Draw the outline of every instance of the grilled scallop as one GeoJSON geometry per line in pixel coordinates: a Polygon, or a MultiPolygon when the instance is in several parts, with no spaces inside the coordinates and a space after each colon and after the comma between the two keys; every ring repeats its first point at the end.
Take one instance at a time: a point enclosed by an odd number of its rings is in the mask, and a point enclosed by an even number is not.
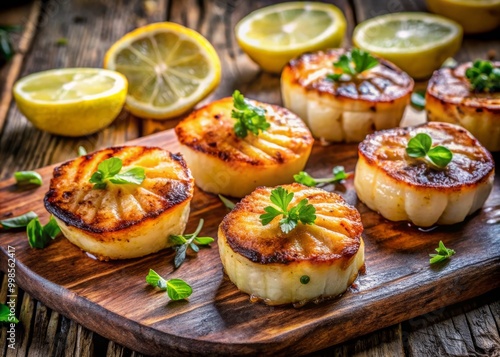
{"type": "Polygon", "coordinates": [[[461,127],[452,124],[431,122],[425,125],[412,128],[396,128],[377,132],[368,136],[359,146],[359,159],[356,167],[354,183],[358,197],[371,209],[377,211],[386,218],[393,221],[410,221],[418,226],[427,227],[436,224],[448,225],[463,221],[469,215],[476,211],[483,205],[492,189],[494,176],[494,162],[491,155],[471,134],[461,127]],[[436,168],[420,159],[408,157],[406,151],[408,141],[418,133],[426,133],[431,136],[433,145],[443,145],[453,152],[452,161],[443,169],[436,168]]]}
{"type": "Polygon", "coordinates": [[[295,183],[282,186],[295,195],[290,205],[294,206],[305,197],[316,209],[316,219],[314,225],[304,225],[300,223],[288,234],[283,233],[279,226],[280,217],[277,217],[267,225],[262,225],[259,216],[264,213],[264,208],[270,205],[271,188],[260,187],[242,200],[223,220],[219,227],[218,242],[221,260],[227,274],[232,282],[242,291],[271,305],[294,303],[299,305],[307,301],[320,299],[341,294],[353,283],[364,264],[364,245],[361,235],[363,229],[359,212],[348,204],[337,194],[295,183]]]}
{"type": "Polygon", "coordinates": [[[363,140],[366,135],[374,131],[398,126],[410,97],[414,83],[411,77],[391,63],[380,58],[377,66],[360,74],[356,77],[349,80],[334,81],[327,79],[327,75],[334,73],[333,63],[338,61],[339,57],[347,52],[342,49],[335,49],[324,52],[307,53],[293,60],[284,68],[281,78],[281,86],[282,98],[285,106],[304,120],[310,129],[314,137],[333,142],[358,142],[363,140]]]}
{"type": "Polygon", "coordinates": [[[109,148],[86,155],[65,163],[55,168],[48,192],[45,197],[45,207],[55,218],[66,238],[81,249],[94,255],[101,260],[131,258],[143,256],[168,247],[168,236],[172,234],[180,234],[184,231],[189,213],[189,205],[193,195],[194,183],[189,170],[180,154],[174,154],[156,147],[146,147],[132,146],[109,148]],[[108,183],[106,189],[94,189],[89,180],[101,161],[115,156],[123,160],[123,172],[133,167],[144,167],[146,177],[141,185],[129,184],[116,184],[108,183]]]}
{"type": "Polygon", "coordinates": [[[175,129],[178,139],[181,145],[181,151],[192,172],[198,186],[206,192],[241,197],[251,192],[258,186],[272,186],[293,181],[293,175],[302,170],[307,162],[314,141],[309,131],[300,118],[287,110],[277,106],[249,100],[254,105],[266,109],[266,120],[271,124],[270,128],[256,135],[250,133],[243,139],[235,135],[234,130],[235,119],[231,118],[231,112],[233,108],[232,98],[224,98],[207,105],[195,111],[178,125],[175,129]]]}
{"type": "MultiPolygon", "coordinates": [[[[469,62],[461,65],[455,68],[442,68],[434,72],[434,73],[428,84],[426,96],[426,108],[429,121],[436,121],[447,122],[460,125],[470,131],[489,151],[500,151],[500,92],[485,93],[483,92],[475,92],[471,90],[469,81],[465,76],[465,70],[473,64],[469,62]]],[[[495,67],[500,68],[500,62],[494,62],[495,67]]]]}

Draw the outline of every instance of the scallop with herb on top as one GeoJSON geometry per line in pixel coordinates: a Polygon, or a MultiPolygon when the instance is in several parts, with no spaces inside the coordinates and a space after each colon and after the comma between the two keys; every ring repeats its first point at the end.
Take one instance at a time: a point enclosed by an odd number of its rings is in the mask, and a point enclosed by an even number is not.
{"type": "Polygon", "coordinates": [[[281,89],[284,106],[304,119],[314,137],[331,142],[358,142],[363,140],[366,135],[374,131],[398,126],[410,97],[414,83],[411,77],[388,61],[373,57],[366,52],[355,49],[349,52],[341,48],[324,52],[307,53],[293,60],[284,68],[281,78],[281,89]]]}

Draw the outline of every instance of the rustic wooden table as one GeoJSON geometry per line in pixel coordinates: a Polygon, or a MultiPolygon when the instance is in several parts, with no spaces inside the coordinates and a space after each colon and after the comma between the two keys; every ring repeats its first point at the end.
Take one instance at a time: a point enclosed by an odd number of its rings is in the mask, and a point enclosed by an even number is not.
{"type": "MultiPolygon", "coordinates": [[[[14,171],[34,169],[73,158],[79,146],[84,146],[88,151],[121,143],[142,136],[173,127],[178,121],[157,122],[137,119],[124,110],[112,125],[99,133],[78,139],[58,137],[37,130],[20,114],[11,98],[11,87],[17,77],[52,68],[69,67],[100,67],[107,48],[125,33],[147,23],[167,20],[177,22],[197,30],[207,37],[218,51],[223,67],[223,78],[219,87],[205,102],[228,95],[237,87],[250,97],[277,104],[281,102],[278,89],[279,77],[264,73],[238,48],[233,35],[233,27],[238,20],[252,10],[273,1],[213,0],[132,0],[128,1],[94,0],[49,0],[28,2],[22,7],[0,11],[0,24],[11,23],[23,25],[23,32],[13,35],[18,52],[12,61],[0,70],[0,179],[9,178],[14,171]],[[60,38],[68,39],[65,45],[58,44],[60,38]]],[[[475,299],[441,309],[316,353],[315,356],[500,356],[500,291],[497,289],[475,299]]],[[[21,322],[17,331],[15,350],[8,348],[6,341],[7,329],[4,325],[0,331],[0,356],[139,356],[139,354],[104,338],[46,307],[18,288],[17,313],[21,322]]],[[[418,0],[371,1],[357,0],[337,0],[332,2],[343,10],[349,22],[345,45],[350,46],[350,35],[355,24],[368,18],[390,12],[426,10],[423,2],[418,0]]],[[[500,42],[497,33],[465,38],[461,51],[455,56],[458,61],[495,56],[500,56],[500,42]]],[[[5,302],[7,297],[7,276],[0,272],[0,302],[5,302]]]]}

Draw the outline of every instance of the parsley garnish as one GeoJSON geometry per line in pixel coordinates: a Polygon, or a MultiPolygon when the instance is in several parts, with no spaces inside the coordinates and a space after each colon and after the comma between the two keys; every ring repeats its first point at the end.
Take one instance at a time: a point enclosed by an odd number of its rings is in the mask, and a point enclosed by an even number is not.
{"type": "Polygon", "coordinates": [[[466,77],[469,81],[472,89],[478,91],[491,92],[500,91],[500,68],[494,67],[493,63],[489,61],[485,60],[476,60],[471,67],[467,69],[465,73],[466,77]]]}
{"type": "Polygon", "coordinates": [[[114,184],[133,184],[140,185],[145,178],[145,173],[144,168],[136,167],[129,170],[123,173],[119,173],[122,168],[122,161],[120,158],[112,157],[101,162],[98,166],[98,170],[90,178],[89,182],[94,183],[93,189],[105,189],[108,181],[114,184]]]}
{"type": "Polygon", "coordinates": [[[299,174],[294,174],[294,180],[299,183],[303,184],[309,187],[313,187],[320,184],[337,183],[342,181],[349,177],[351,173],[346,173],[343,166],[335,166],[332,171],[333,176],[325,178],[314,178],[310,176],[307,172],[303,171],[299,172],[299,174]]]}
{"type": "Polygon", "coordinates": [[[421,90],[416,90],[418,91],[414,91],[411,95],[411,105],[415,108],[419,110],[421,110],[425,109],[426,102],[425,95],[425,91],[421,90]]]}
{"type": "Polygon", "coordinates": [[[30,221],[38,217],[36,213],[32,211],[28,212],[28,213],[18,216],[3,220],[0,220],[0,223],[4,229],[20,228],[25,227],[29,224],[30,221]]]}
{"type": "Polygon", "coordinates": [[[289,192],[282,187],[277,187],[271,191],[270,199],[279,209],[272,206],[268,206],[264,208],[265,214],[260,215],[260,218],[262,225],[267,225],[277,216],[282,215],[283,217],[279,222],[282,232],[287,234],[296,227],[299,221],[305,224],[313,224],[316,218],[316,210],[313,205],[309,204],[307,199],[303,199],[295,206],[289,209],[288,207],[294,196],[294,192],[289,192]]]}
{"type": "Polygon", "coordinates": [[[215,240],[211,237],[197,237],[203,227],[204,221],[203,219],[200,219],[198,226],[194,233],[190,234],[180,235],[172,235],[168,238],[173,245],[176,252],[174,260],[174,265],[177,269],[184,261],[186,257],[186,252],[188,247],[196,253],[200,251],[198,245],[205,246],[211,244],[215,240]]]}
{"type": "Polygon", "coordinates": [[[19,321],[16,317],[15,315],[11,314],[11,312],[10,307],[2,303],[0,303],[0,322],[11,323],[15,323],[16,325],[19,321]]]}
{"type": "Polygon", "coordinates": [[[166,280],[159,275],[154,270],[150,269],[148,274],[146,277],[146,282],[150,285],[158,288],[165,291],[166,290],[168,295],[171,300],[180,300],[188,298],[192,293],[192,289],[190,285],[181,279],[172,279],[166,280]]]}
{"type": "Polygon", "coordinates": [[[41,249],[45,248],[48,243],[52,240],[56,238],[61,232],[59,227],[53,216],[51,216],[49,221],[46,225],[42,226],[38,217],[31,220],[26,227],[28,239],[29,244],[31,248],[37,248],[41,249]]]}
{"type": "Polygon", "coordinates": [[[437,253],[438,254],[428,254],[431,258],[428,263],[432,264],[437,263],[445,260],[449,258],[456,253],[453,249],[446,248],[443,242],[441,241],[440,241],[438,246],[439,247],[435,249],[437,253]]]}
{"type": "Polygon", "coordinates": [[[338,61],[332,64],[333,66],[341,71],[340,73],[328,74],[326,78],[333,81],[337,81],[341,79],[342,75],[348,75],[352,77],[356,76],[363,72],[372,68],[378,65],[379,61],[370,54],[360,49],[355,48],[350,51],[340,56],[338,61]]]}
{"type": "Polygon", "coordinates": [[[42,184],[42,178],[40,174],[34,171],[20,171],[14,173],[14,177],[16,181],[17,185],[32,185],[41,186],[42,184]]]}
{"type": "Polygon", "coordinates": [[[431,149],[432,143],[432,138],[428,134],[424,133],[418,133],[416,136],[409,140],[406,150],[408,156],[415,158],[428,158],[432,163],[441,168],[445,168],[452,159],[453,155],[450,150],[443,146],[436,146],[431,149]]]}
{"type": "Polygon", "coordinates": [[[253,105],[248,101],[244,97],[237,89],[233,93],[233,104],[235,109],[232,110],[231,117],[237,120],[233,127],[236,135],[241,138],[245,138],[248,134],[248,131],[252,132],[255,136],[259,134],[259,130],[262,131],[266,130],[271,126],[266,120],[266,113],[265,109],[253,105]]]}

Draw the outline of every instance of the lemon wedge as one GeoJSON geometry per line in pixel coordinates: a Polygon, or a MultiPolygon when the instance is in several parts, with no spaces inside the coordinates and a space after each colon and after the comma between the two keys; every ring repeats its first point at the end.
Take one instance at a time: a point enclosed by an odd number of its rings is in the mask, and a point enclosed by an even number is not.
{"type": "Polygon", "coordinates": [[[426,0],[427,7],[430,11],[447,17],[454,20],[462,25],[465,33],[480,33],[493,30],[500,25],[500,0],[426,0]]]}
{"type": "Polygon", "coordinates": [[[262,8],[251,13],[242,19],[235,27],[236,38],[242,50],[264,70],[273,73],[280,73],[284,66],[293,58],[305,52],[340,46],[344,37],[346,29],[346,20],[341,10],[333,5],[329,4],[313,2],[291,2],[278,4],[262,8]]]}
{"type": "Polygon", "coordinates": [[[163,22],[148,25],[137,29],[127,34],[112,45],[105,55],[104,67],[110,69],[118,71],[127,77],[129,84],[126,106],[132,114],[143,118],[166,119],[178,116],[189,110],[205,97],[219,84],[221,75],[221,67],[219,58],[213,46],[201,35],[195,31],[175,23],[163,22]]]}
{"type": "Polygon", "coordinates": [[[16,82],[13,88],[14,97],[19,109],[35,127],[53,134],[74,137],[87,135],[98,131],[109,125],[119,114],[125,102],[127,90],[127,79],[119,73],[109,70],[93,68],[67,68],[50,70],[31,74],[22,78],[16,82]]]}
{"type": "Polygon", "coordinates": [[[432,75],[433,71],[441,66],[446,59],[453,56],[460,49],[463,33],[462,28],[458,23],[440,16],[425,13],[410,12],[406,13],[394,13],[376,17],[363,22],[356,26],[353,35],[353,43],[360,48],[378,55],[394,63],[413,77],[419,79],[426,78],[432,75]]]}

